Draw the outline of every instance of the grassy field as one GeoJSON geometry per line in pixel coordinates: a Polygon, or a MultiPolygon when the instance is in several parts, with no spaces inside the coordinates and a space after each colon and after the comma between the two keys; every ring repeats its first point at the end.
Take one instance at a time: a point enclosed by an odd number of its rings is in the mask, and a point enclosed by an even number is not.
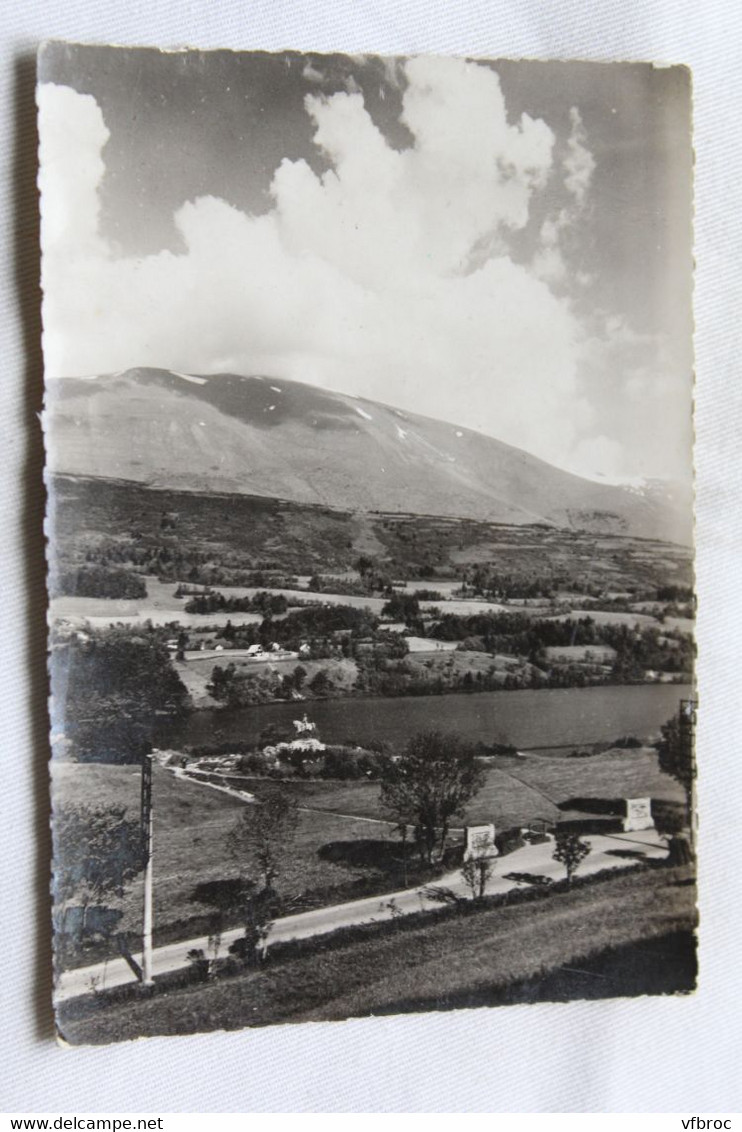
{"type": "Polygon", "coordinates": [[[274,960],[262,970],[211,984],[171,991],[147,1000],[135,999],[116,1005],[101,1001],[64,1007],[60,1019],[61,1032],[72,1043],[99,1043],[159,1034],[187,1033],[289,1022],[332,1020],[402,1011],[484,1005],[530,981],[528,1001],[549,996],[549,980],[562,969],[592,964],[596,974],[591,997],[692,989],[694,964],[691,931],[695,922],[694,888],[684,871],[662,868],[611,878],[526,905],[490,908],[463,917],[400,923],[396,929],[374,924],[361,939],[323,943],[303,955],[274,960]],[[626,953],[655,948],[660,959],[645,967],[645,978],[626,984],[611,976],[611,956],[615,956],[617,975],[626,970],[626,953]]]}
{"type": "MultiPolygon", "coordinates": [[[[569,759],[531,755],[517,759],[500,759],[498,765],[489,769],[484,787],[471,803],[461,824],[475,824],[481,821],[494,821],[498,829],[523,824],[535,818],[556,819],[560,812],[558,805],[573,797],[613,798],[649,796],[674,801],[683,801],[683,791],[675,781],[659,771],[656,752],[643,749],[610,751],[584,759],[569,759]]],[[[386,817],[379,803],[379,787],[374,783],[295,781],[285,784],[304,804],[318,810],[326,810],[373,818],[386,817]]]]}
{"type": "Polygon", "coordinates": [[[214,612],[208,615],[187,614],[183,611],[188,599],[175,597],[177,582],[165,582],[152,575],[140,575],[146,586],[147,593],[146,597],[134,599],[119,599],[66,596],[55,596],[50,601],[50,611],[53,619],[88,620],[92,626],[103,626],[120,621],[125,624],[138,624],[150,619],[154,625],[166,625],[174,622],[194,628],[204,625],[225,625],[228,619],[235,625],[260,624],[263,618],[261,614],[249,612],[214,612]]]}
{"type": "Polygon", "coordinates": [[[648,796],[669,801],[683,801],[684,794],[679,784],[659,770],[656,752],[647,749],[609,750],[586,759],[549,758],[532,755],[511,762],[507,768],[500,771],[498,777],[491,773],[484,789],[473,802],[469,816],[474,822],[498,809],[502,812],[501,824],[508,825],[508,813],[512,818],[512,824],[518,824],[535,814],[526,812],[530,799],[517,788],[519,783],[536,792],[544,806],[550,800],[554,806],[575,797],[619,798],[648,796]]]}
{"type": "MultiPolygon", "coordinates": [[[[403,886],[399,840],[379,801],[379,785],[373,782],[293,781],[284,784],[303,808],[296,839],[276,883],[290,911],[328,905],[375,892],[393,891],[403,886]]],[[[226,794],[181,778],[156,765],[153,782],[155,817],[155,942],[164,942],[198,933],[212,910],[202,886],[238,877],[239,867],[227,850],[226,839],[245,803],[226,794]]],[[[675,782],[659,772],[654,751],[632,750],[608,752],[582,760],[536,757],[500,760],[500,765],[488,769],[485,786],[471,804],[461,825],[493,820],[499,831],[540,818],[554,821],[562,814],[558,805],[574,797],[614,798],[647,796],[680,802],[683,792],[675,782]]],[[[53,771],[55,805],[69,804],[85,796],[97,805],[118,804],[126,806],[129,818],[138,819],[140,776],[138,768],[93,764],[59,764],[53,771]]],[[[141,927],[142,877],[133,882],[119,906],[125,911],[118,930],[137,932],[141,927]]],[[[264,779],[247,779],[244,786],[259,796],[273,784],[264,779]]],[[[462,839],[462,833],[454,833],[453,842],[462,839]]]]}
{"type": "MultiPolygon", "coordinates": [[[[189,936],[188,922],[209,914],[210,906],[195,898],[198,885],[238,877],[239,867],[227,851],[226,836],[238,818],[245,804],[226,794],[174,776],[171,772],[155,766],[153,777],[153,801],[155,813],[155,866],[154,871],[155,941],[189,936]]],[[[332,892],[368,875],[368,866],[354,864],[351,854],[342,865],[320,855],[319,850],[328,843],[391,837],[390,827],[320,813],[302,814],[288,868],[277,880],[278,889],[289,901],[308,892],[328,892],[326,904],[351,897],[332,896],[332,892]]],[[[127,818],[139,818],[140,774],[138,768],[91,764],[61,764],[53,769],[53,789],[55,805],[71,804],[83,797],[96,806],[118,804],[127,806],[127,818]]],[[[121,905],[126,911],[119,930],[141,931],[142,877],[135,879],[121,905]]]]}

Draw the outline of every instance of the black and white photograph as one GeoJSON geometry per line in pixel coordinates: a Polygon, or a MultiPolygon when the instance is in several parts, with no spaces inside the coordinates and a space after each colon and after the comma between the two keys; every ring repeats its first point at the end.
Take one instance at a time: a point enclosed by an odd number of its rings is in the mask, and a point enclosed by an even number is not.
{"type": "Polygon", "coordinates": [[[696,986],[696,723],[693,492],[693,152],[690,71],[682,65],[116,47],[50,41],[39,50],[37,87],[42,257],[53,865],[54,1010],[59,1041],[82,1046],[281,1024],[693,993],[696,986]]]}

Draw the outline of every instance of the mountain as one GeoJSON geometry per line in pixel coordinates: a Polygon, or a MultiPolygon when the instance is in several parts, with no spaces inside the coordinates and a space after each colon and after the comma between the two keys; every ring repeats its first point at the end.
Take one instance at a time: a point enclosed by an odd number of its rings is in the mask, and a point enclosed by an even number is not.
{"type": "Polygon", "coordinates": [[[378,403],[279,379],[228,374],[196,376],[147,367],[91,379],[66,378],[49,381],[45,417],[48,466],[51,472],[134,481],[152,486],[204,492],[237,493],[274,497],[354,511],[412,512],[516,524],[540,522],[562,526],[690,543],[691,501],[655,486],[649,491],[597,483],[569,474],[492,437],[378,403]]]}

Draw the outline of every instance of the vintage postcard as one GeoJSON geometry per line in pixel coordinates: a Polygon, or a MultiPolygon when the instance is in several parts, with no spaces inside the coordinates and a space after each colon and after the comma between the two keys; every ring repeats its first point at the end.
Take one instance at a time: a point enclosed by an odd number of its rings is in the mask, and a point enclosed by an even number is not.
{"type": "Polygon", "coordinates": [[[50,42],[40,50],[38,75],[50,609],[55,1005],[59,1037],[76,1044],[282,1023],[537,1002],[690,992],[695,986],[694,613],[692,530],[692,156],[690,72],[679,66],[119,48],[50,42]]]}

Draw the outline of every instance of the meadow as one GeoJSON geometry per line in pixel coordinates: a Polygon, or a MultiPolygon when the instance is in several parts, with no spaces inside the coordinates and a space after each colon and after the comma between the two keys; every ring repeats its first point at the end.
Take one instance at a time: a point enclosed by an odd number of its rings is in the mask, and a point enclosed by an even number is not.
{"type": "MultiPolygon", "coordinates": [[[[155,765],[153,773],[154,840],[155,852],[154,878],[155,944],[187,937],[205,926],[202,921],[214,911],[212,905],[197,898],[207,885],[239,877],[241,865],[228,852],[227,835],[238,819],[245,803],[224,793],[189,781],[155,765]]],[[[367,839],[371,828],[374,838],[387,833],[387,827],[323,814],[302,814],[290,857],[276,883],[288,903],[306,893],[325,894],[325,904],[352,897],[343,895],[344,888],[367,875],[367,867],[350,864],[341,865],[320,856],[318,850],[326,843],[367,839]]],[[[139,819],[141,773],[137,767],[96,764],[57,764],[53,766],[53,794],[55,807],[74,804],[83,796],[94,806],[125,805],[128,820],[139,819]]],[[[119,906],[125,910],[118,931],[141,931],[142,875],[132,882],[119,906]]],[[[91,962],[91,952],[82,954],[80,962],[91,962]]]]}
{"type": "MultiPolygon", "coordinates": [[[[302,809],[296,838],[284,857],[276,884],[287,912],[300,911],[403,888],[404,864],[398,835],[380,803],[378,783],[289,779],[282,787],[296,798],[302,809]]],[[[153,779],[155,826],[154,898],[156,944],[189,937],[204,929],[213,910],[208,887],[240,876],[240,863],[228,852],[227,837],[246,803],[230,795],[189,780],[155,764],[153,779]]],[[[624,750],[576,760],[531,756],[521,759],[501,759],[487,770],[486,782],[452,835],[453,844],[462,840],[462,825],[493,821],[498,831],[526,824],[535,819],[556,820],[562,813],[559,807],[574,797],[612,799],[640,795],[677,802],[683,798],[679,785],[658,771],[655,752],[646,750],[624,750]]],[[[124,805],[131,820],[139,817],[140,770],[133,766],[58,763],[52,768],[55,806],[69,805],[85,795],[97,806],[124,805]]],[[[142,876],[131,884],[120,906],[125,914],[117,930],[137,933],[141,928],[142,876]]],[[[244,788],[258,797],[275,784],[265,779],[244,779],[244,788]]],[[[81,963],[103,954],[100,944],[78,957],[81,963]]],[[[410,885],[417,883],[414,870],[407,878],[410,885]]]]}
{"type": "MultiPolygon", "coordinates": [[[[609,750],[585,759],[576,759],[531,755],[516,759],[497,757],[495,765],[488,768],[484,787],[471,802],[457,826],[493,821],[498,829],[524,825],[535,819],[556,820],[562,812],[559,806],[573,798],[594,798],[610,799],[647,796],[673,802],[682,802],[683,788],[658,769],[656,752],[648,749],[609,750]]],[[[378,785],[372,783],[304,781],[290,781],[282,785],[307,806],[315,810],[383,820],[386,815],[380,804],[378,785]]],[[[259,779],[246,783],[248,789],[259,788],[259,779]]]]}

